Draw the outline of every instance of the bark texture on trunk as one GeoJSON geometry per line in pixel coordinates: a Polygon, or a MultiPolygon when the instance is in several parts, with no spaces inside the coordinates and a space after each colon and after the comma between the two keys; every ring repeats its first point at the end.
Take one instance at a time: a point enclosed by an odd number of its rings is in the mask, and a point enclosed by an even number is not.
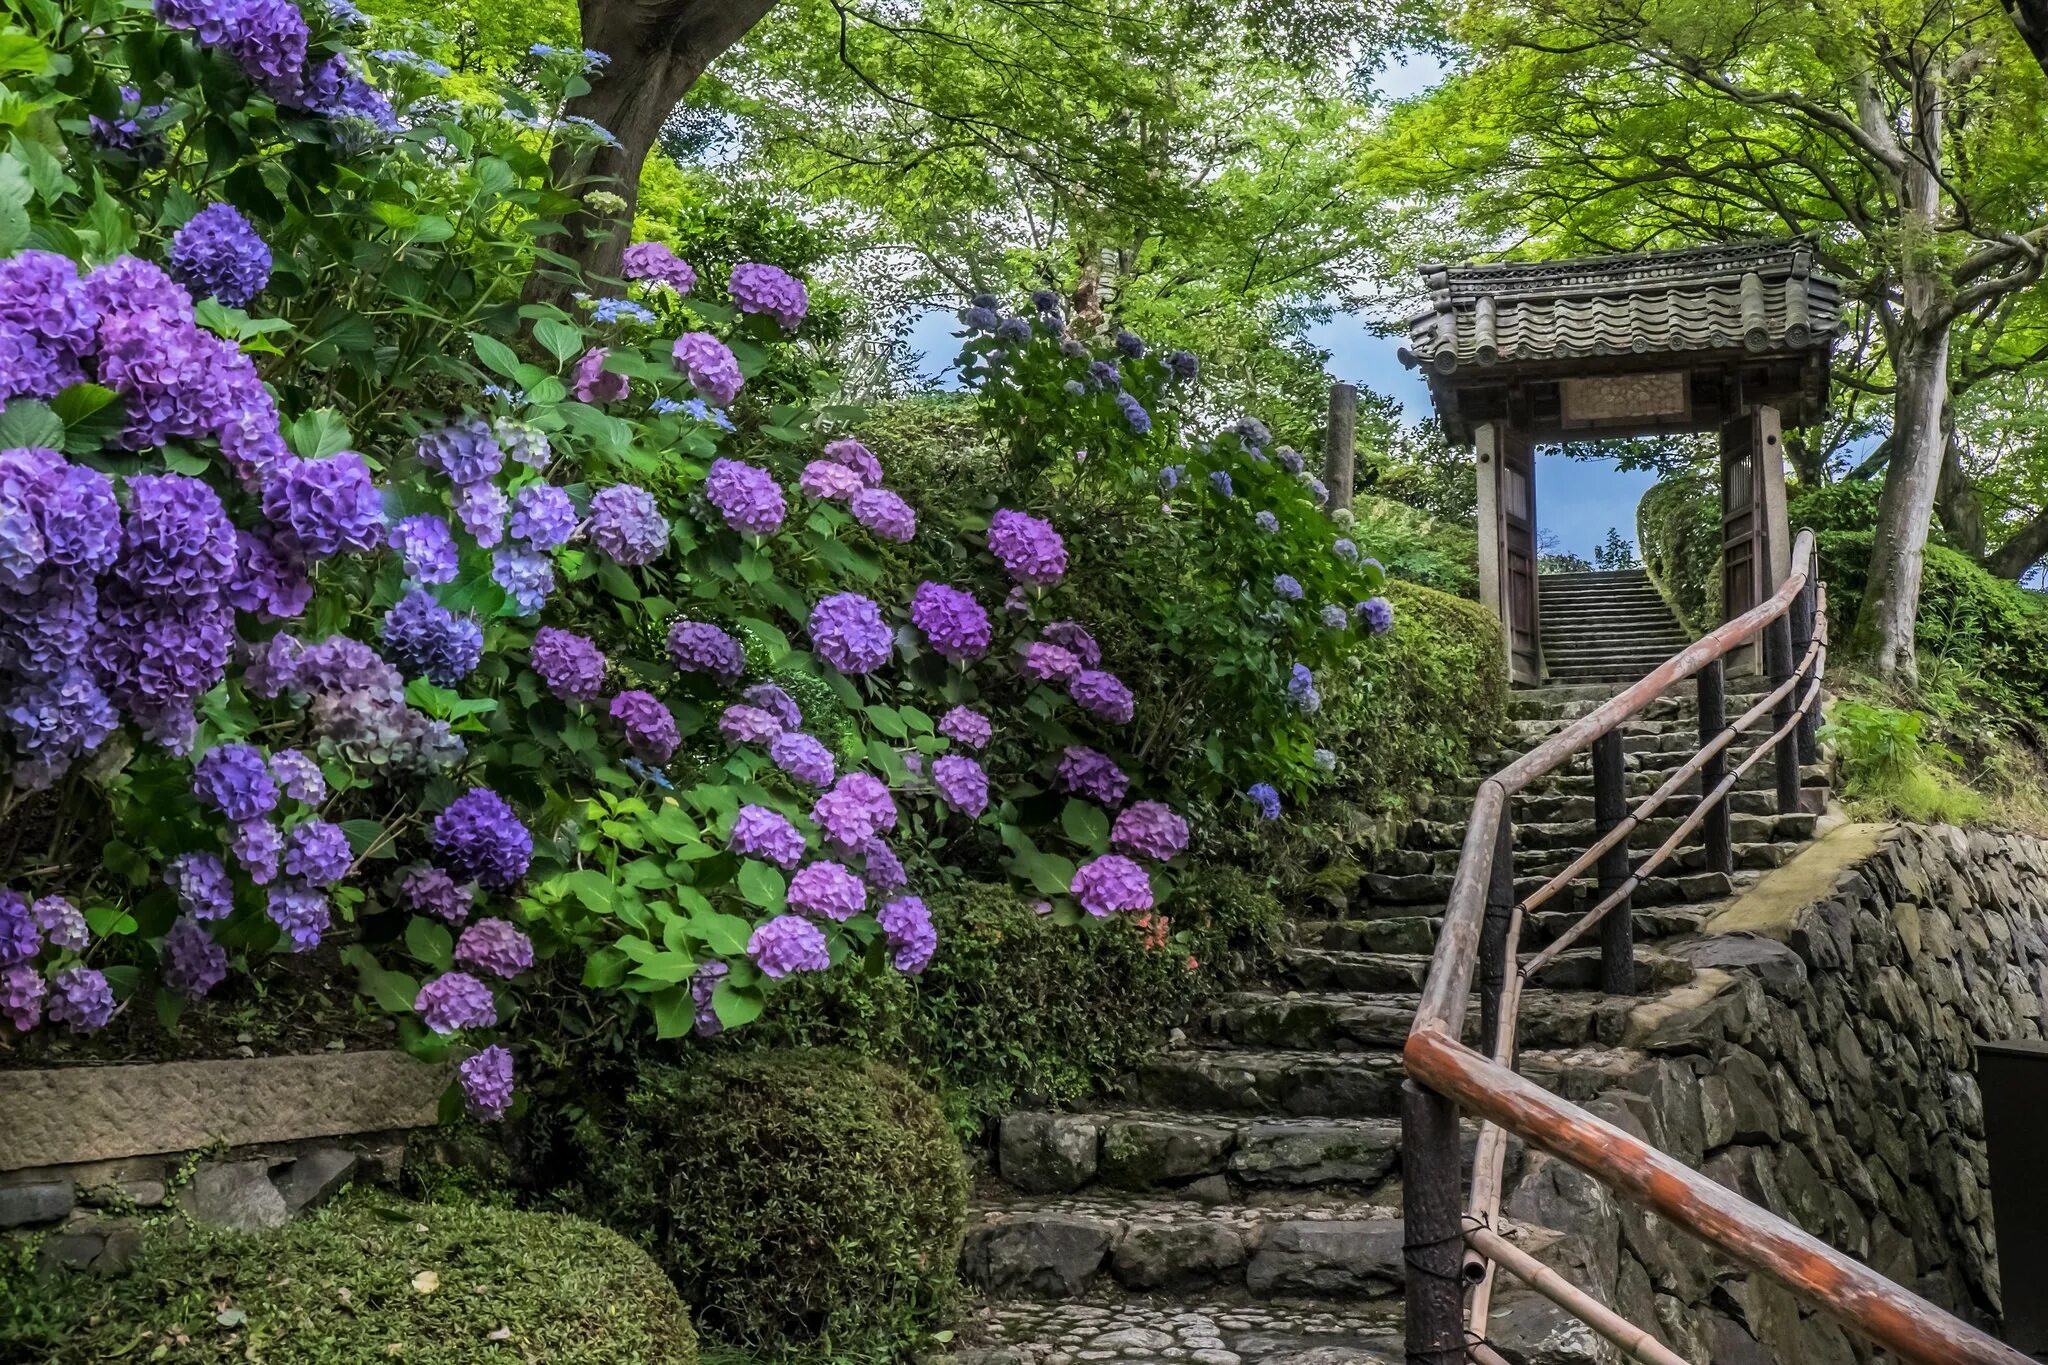
{"type": "Polygon", "coordinates": [[[666,119],[710,63],[746,35],[772,8],[775,0],[580,0],[583,46],[609,54],[609,64],[591,76],[592,91],[570,102],[568,113],[595,121],[616,136],[618,145],[572,155],[558,154],[554,169],[558,179],[589,189],[606,189],[626,200],[625,213],[613,219],[587,210],[569,217],[570,250],[587,274],[616,275],[629,237],[643,166],[666,119]],[[608,184],[583,184],[596,176],[608,184]]]}
{"type": "Polygon", "coordinates": [[[1854,644],[1880,676],[1912,683],[1917,680],[1914,641],[1922,572],[1945,449],[1942,415],[1947,400],[1948,332],[1944,326],[1932,335],[1901,336],[1894,344],[1893,363],[1898,384],[1894,407],[1893,450],[1881,500],[1867,584],[1854,644]]]}
{"type": "Polygon", "coordinates": [[[2048,512],[2043,512],[2018,530],[1984,560],[1985,569],[1997,576],[2017,581],[2048,553],[2048,512]]]}
{"type": "Polygon", "coordinates": [[[2048,71],[2048,0],[2006,0],[2006,8],[2013,22],[2044,69],[2048,71]]]}
{"type": "Polygon", "coordinates": [[[1963,468],[1961,441],[1954,428],[1952,412],[1945,412],[1943,423],[1943,452],[1936,496],[1936,509],[1942,525],[1956,548],[1974,559],[1983,560],[1986,554],[1987,536],[1982,503],[1975,486],[1963,468]]]}

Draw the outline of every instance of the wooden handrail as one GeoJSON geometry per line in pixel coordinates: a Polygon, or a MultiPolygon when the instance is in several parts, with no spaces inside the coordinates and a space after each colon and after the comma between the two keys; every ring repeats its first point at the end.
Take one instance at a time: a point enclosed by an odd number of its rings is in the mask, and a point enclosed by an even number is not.
{"type": "MultiPolygon", "coordinates": [[[[1638,1360],[1666,1365],[1675,1358],[1659,1342],[1498,1235],[1497,1220],[1507,1139],[1518,1135],[1783,1286],[1911,1365],[2026,1365],[2026,1358],[1777,1216],[1518,1075],[1512,1067],[1522,986],[1609,912],[1626,907],[1633,889],[1672,854],[1766,754],[1776,755],[1780,809],[1797,805],[1799,752],[1819,703],[1827,653],[1825,591],[1815,575],[1814,535],[1803,530],[1794,543],[1790,574],[1771,597],[1727,623],[1480,784],[1416,1017],[1405,1046],[1404,1134],[1421,1139],[1407,1188],[1410,1362],[1500,1361],[1483,1338],[1496,1268],[1504,1266],[1638,1360]],[[1596,764],[1596,812],[1603,831],[1592,849],[1520,901],[1488,883],[1512,878],[1504,835],[1511,798],[1586,746],[1606,737],[1674,686],[1765,634],[1776,686],[1732,725],[1721,725],[1719,668],[1702,682],[1702,701],[1721,730],[1630,814],[1598,812],[1599,792],[1618,793],[1622,777],[1596,764]],[[1518,960],[1525,917],[1600,858],[1626,846],[1630,832],[1768,711],[1778,724],[1731,772],[1721,772],[1674,832],[1635,869],[1605,867],[1600,902],[1524,966],[1518,960]],[[1492,1057],[1460,1042],[1487,914],[1503,914],[1489,945],[1493,1020],[1492,1057]],[[1483,1119],[1469,1202],[1457,1216],[1457,1110],[1483,1119]],[[1470,1327],[1461,1341],[1456,1282],[1472,1281],[1470,1327]],[[1466,1275],[1440,1252],[1463,1238],[1466,1275]]],[[[1627,968],[1627,934],[1607,942],[1602,955],[1627,968]]]]}
{"type": "Polygon", "coordinates": [[[1696,1236],[1738,1264],[1768,1275],[1802,1298],[1912,1365],[2033,1365],[2026,1356],[1948,1314],[1858,1262],[1704,1176],[1435,1029],[1412,1032],[1403,1052],[1408,1074],[1467,1111],[1500,1125],[1696,1236]]]}

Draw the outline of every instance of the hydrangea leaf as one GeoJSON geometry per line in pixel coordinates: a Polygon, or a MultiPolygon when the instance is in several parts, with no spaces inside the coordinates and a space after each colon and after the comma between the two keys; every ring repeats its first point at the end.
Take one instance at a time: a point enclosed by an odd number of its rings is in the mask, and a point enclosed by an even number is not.
{"type": "Polygon", "coordinates": [[[713,994],[712,1007],[722,1025],[728,1029],[735,1029],[752,1022],[759,1017],[765,1006],[765,998],[757,988],[737,986],[729,976],[718,984],[713,994]]]}
{"type": "Polygon", "coordinates": [[[1097,805],[1077,799],[1069,799],[1061,812],[1061,827],[1074,842],[1093,851],[1099,852],[1106,848],[1110,829],[1109,818],[1097,805]]]}
{"type": "Polygon", "coordinates": [[[677,985],[649,995],[647,1001],[656,1024],[657,1039],[666,1040],[684,1036],[689,1033],[695,1022],[695,1004],[691,993],[686,986],[677,985]]]}
{"type": "Polygon", "coordinates": [[[1012,875],[1027,881],[1042,894],[1050,896],[1064,895],[1071,883],[1076,869],[1075,861],[1058,854],[1039,851],[1012,859],[1011,868],[1012,875]]]}
{"type": "Polygon", "coordinates": [[[501,341],[481,333],[471,332],[469,336],[474,350],[479,360],[488,368],[508,378],[514,377],[520,363],[515,352],[501,341]]]}
{"type": "Polygon", "coordinates": [[[37,400],[16,398],[0,410],[0,449],[27,448],[31,447],[60,448],[66,436],[65,424],[49,405],[37,400]]]}
{"type": "Polygon", "coordinates": [[[453,937],[447,926],[422,916],[415,916],[408,925],[404,937],[409,952],[426,965],[438,971],[447,971],[451,965],[454,942],[453,937]]]}
{"type": "Polygon", "coordinates": [[[744,952],[752,927],[746,920],[734,915],[718,913],[705,909],[693,913],[688,921],[691,931],[699,937],[711,951],[722,956],[737,956],[744,952]]]}
{"type": "Polygon", "coordinates": [[[769,911],[779,911],[785,903],[786,884],[780,872],[770,864],[750,859],[741,866],[735,883],[748,903],[769,911]]]}

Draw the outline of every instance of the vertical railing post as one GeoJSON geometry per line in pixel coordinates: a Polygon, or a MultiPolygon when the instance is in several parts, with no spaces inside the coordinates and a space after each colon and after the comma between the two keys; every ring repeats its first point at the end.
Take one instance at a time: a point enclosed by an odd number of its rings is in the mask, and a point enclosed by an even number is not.
{"type": "Polygon", "coordinates": [[[1507,946],[1509,925],[1515,900],[1513,830],[1510,800],[1503,803],[1495,844],[1479,947],[1479,974],[1481,988],[1479,1050],[1490,1056],[1497,1036],[1500,1006],[1509,968],[1507,946]]]}
{"type": "MultiPolygon", "coordinates": [[[[1787,732],[1776,746],[1773,761],[1776,774],[1777,805],[1780,814],[1795,814],[1800,808],[1800,740],[1797,732],[1787,732]]],[[[1793,668],[1791,623],[1788,614],[1781,614],[1765,627],[1765,664],[1772,688],[1780,687],[1791,678],[1793,668]]],[[[1779,699],[1773,711],[1774,730],[1783,730],[1792,719],[1796,707],[1794,687],[1779,699]]]]}
{"type": "MultiPolygon", "coordinates": [[[[1703,665],[1697,676],[1698,696],[1698,732],[1702,748],[1719,735],[1726,725],[1724,664],[1720,658],[1703,665]]],[[[1708,809],[1701,822],[1707,871],[1729,874],[1733,871],[1731,819],[1728,804],[1724,799],[1708,809]]],[[[1725,779],[1727,769],[1726,748],[1717,751],[1704,762],[1698,778],[1702,800],[1725,779]]]]}
{"type": "Polygon", "coordinates": [[[1357,386],[1342,382],[1331,385],[1324,451],[1324,483],[1328,490],[1327,511],[1350,507],[1353,498],[1355,475],[1355,449],[1358,397],[1357,386]]]}
{"type": "Polygon", "coordinates": [[[1409,1079],[1402,1083],[1402,1133],[1406,1356],[1407,1365],[1463,1365],[1467,1354],[1464,1325],[1463,1237],[1458,1116],[1454,1103],[1409,1079]]]}
{"type": "MultiPolygon", "coordinates": [[[[1817,564],[1810,563],[1805,584],[1792,604],[1791,647],[1793,665],[1796,669],[1805,658],[1816,634],[1817,564]]],[[[1796,730],[1800,763],[1812,763],[1818,760],[1817,733],[1819,717],[1817,704],[1801,718],[1796,730]]],[[[1807,687],[1803,683],[1793,691],[1795,702],[1802,697],[1807,687]]]]}
{"type": "MultiPolygon", "coordinates": [[[[1603,837],[1626,818],[1627,801],[1623,735],[1619,729],[1612,729],[1595,740],[1592,749],[1595,828],[1596,838],[1603,837]]],[[[1623,899],[1600,922],[1602,991],[1614,995],[1631,995],[1636,992],[1631,901],[1623,899]]],[[[1599,898],[1603,900],[1626,881],[1629,875],[1628,839],[1623,839],[1601,856],[1597,865],[1599,898]]]]}

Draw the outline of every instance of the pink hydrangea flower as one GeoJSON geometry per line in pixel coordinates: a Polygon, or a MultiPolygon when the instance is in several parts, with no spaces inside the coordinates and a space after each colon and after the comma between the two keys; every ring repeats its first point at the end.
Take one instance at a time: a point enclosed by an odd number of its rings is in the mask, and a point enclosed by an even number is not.
{"type": "Polygon", "coordinates": [[[849,505],[855,520],[881,538],[896,543],[907,543],[914,538],[917,526],[916,512],[897,493],[884,488],[865,488],[853,495],[849,505]]]}
{"type": "Polygon", "coordinates": [[[871,488],[879,486],[884,475],[877,459],[861,441],[849,437],[837,439],[826,444],[822,452],[825,459],[852,469],[859,475],[863,483],[871,488]]]}
{"type": "Polygon", "coordinates": [[[729,277],[728,291],[741,312],[771,316],[786,330],[794,330],[800,325],[808,310],[808,292],[801,281],[775,266],[749,262],[734,265],[729,277]]]}
{"type": "Polygon", "coordinates": [[[796,732],[786,732],[776,737],[769,745],[770,758],[780,770],[799,781],[815,787],[823,787],[833,783],[837,766],[831,753],[819,740],[807,734],[796,732]]]}
{"type": "Polygon", "coordinates": [[[666,244],[656,241],[644,241],[630,244],[623,253],[622,274],[628,280],[641,280],[670,287],[685,295],[693,291],[697,275],[688,262],[676,256],[666,244]]]}
{"type": "Polygon", "coordinates": [[[852,772],[841,777],[813,804],[812,818],[834,844],[846,849],[857,849],[869,839],[895,827],[898,819],[897,808],[886,786],[873,775],[863,772],[852,772]]]}
{"type": "Polygon", "coordinates": [[[842,922],[863,910],[866,905],[866,887],[859,877],[838,862],[818,861],[806,865],[796,873],[789,884],[787,898],[791,906],[810,914],[842,922]]]}
{"type": "Polygon", "coordinates": [[[674,343],[672,357],[676,368],[706,397],[721,407],[731,404],[745,383],[736,358],[724,343],[709,333],[685,333],[674,343]]]}
{"type": "Polygon", "coordinates": [[[1119,854],[1108,854],[1093,859],[1078,868],[1069,888],[1089,915],[1101,918],[1115,913],[1149,910],[1155,903],[1149,878],[1140,865],[1119,854]]]}
{"type": "Polygon", "coordinates": [[[505,919],[481,918],[469,925],[460,936],[452,957],[457,964],[509,980],[531,968],[534,961],[533,947],[529,937],[505,919]]]}
{"type": "Polygon", "coordinates": [[[781,721],[768,711],[741,703],[737,703],[727,707],[718,721],[720,731],[731,744],[765,743],[774,739],[783,729],[781,721]]]}

